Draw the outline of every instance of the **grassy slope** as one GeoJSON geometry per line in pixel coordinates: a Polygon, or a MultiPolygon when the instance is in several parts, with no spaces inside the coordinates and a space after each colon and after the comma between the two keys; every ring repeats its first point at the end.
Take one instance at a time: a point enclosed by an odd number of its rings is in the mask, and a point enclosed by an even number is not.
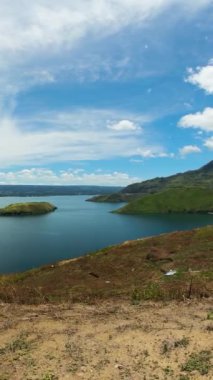
{"type": "Polygon", "coordinates": [[[209,189],[189,188],[185,188],[181,189],[170,189],[163,192],[145,196],[139,199],[135,200],[115,212],[126,214],[158,213],[179,212],[204,212],[213,211],[213,191],[209,189]]]}
{"type": "Polygon", "coordinates": [[[132,184],[126,187],[118,193],[113,194],[113,198],[111,195],[107,195],[103,198],[102,196],[93,198],[92,201],[97,202],[115,202],[126,201],[128,202],[138,198],[139,196],[152,194],[163,191],[168,189],[187,188],[189,187],[206,188],[210,189],[213,188],[213,161],[211,161],[206,165],[197,170],[189,171],[184,173],[180,173],[167,177],[159,177],[141,182],[132,184]]]}
{"type": "Polygon", "coordinates": [[[213,243],[213,226],[203,228],[185,232],[177,232],[140,240],[126,242],[120,245],[114,246],[80,258],[63,262],[15,275],[0,276],[0,301],[26,303],[33,303],[75,301],[92,302],[97,299],[124,298],[135,300],[139,298],[146,299],[182,299],[189,296],[191,280],[192,282],[192,296],[209,296],[212,290],[213,280],[213,267],[212,263],[213,243]],[[170,269],[175,269],[179,272],[174,276],[168,277],[163,273],[170,269]],[[190,272],[189,268],[194,272],[190,272]]]}
{"type": "Polygon", "coordinates": [[[31,215],[44,214],[55,210],[56,208],[55,206],[47,202],[31,202],[27,203],[19,203],[11,204],[2,209],[0,209],[0,215],[19,215],[26,214],[31,215]]]}

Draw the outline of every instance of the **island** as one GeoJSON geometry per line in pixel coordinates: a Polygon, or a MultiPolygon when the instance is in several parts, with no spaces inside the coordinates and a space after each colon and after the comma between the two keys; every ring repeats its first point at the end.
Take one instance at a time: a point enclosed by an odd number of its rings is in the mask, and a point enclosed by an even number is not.
{"type": "Polygon", "coordinates": [[[48,202],[28,202],[26,203],[17,203],[11,204],[5,207],[0,209],[0,216],[10,216],[39,215],[46,214],[54,211],[58,208],[56,206],[48,202]]]}

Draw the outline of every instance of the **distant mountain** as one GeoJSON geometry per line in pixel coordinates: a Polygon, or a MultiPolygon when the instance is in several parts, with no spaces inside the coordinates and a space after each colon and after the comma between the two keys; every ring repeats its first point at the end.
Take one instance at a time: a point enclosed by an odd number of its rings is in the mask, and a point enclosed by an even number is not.
{"type": "Polygon", "coordinates": [[[204,187],[204,188],[208,187],[213,188],[213,160],[207,164],[199,169],[191,171],[188,171],[184,173],[180,173],[167,177],[158,177],[153,179],[130,185],[124,188],[121,192],[126,194],[130,193],[134,193],[147,194],[158,192],[170,188],[193,187],[204,187]]]}
{"type": "Polygon", "coordinates": [[[149,195],[145,195],[138,199],[134,200],[115,212],[123,214],[133,214],[162,213],[202,213],[213,212],[213,189],[208,189],[193,187],[188,188],[184,187],[180,189],[169,189],[153,194],[149,195]]]}
{"type": "Polygon", "coordinates": [[[119,192],[115,194],[110,195],[103,197],[104,196],[96,197],[89,200],[99,202],[114,202],[131,201],[144,195],[152,194],[163,191],[168,189],[183,188],[187,187],[208,188],[213,188],[213,160],[207,164],[200,168],[196,170],[180,173],[166,177],[157,177],[153,179],[144,181],[139,183],[135,183],[128,186],[124,188],[119,192]]]}
{"type": "Polygon", "coordinates": [[[47,196],[62,195],[60,196],[67,195],[86,195],[105,194],[109,194],[120,191],[123,188],[112,186],[56,186],[48,185],[50,186],[40,185],[0,185],[0,197],[7,196],[47,196]]]}

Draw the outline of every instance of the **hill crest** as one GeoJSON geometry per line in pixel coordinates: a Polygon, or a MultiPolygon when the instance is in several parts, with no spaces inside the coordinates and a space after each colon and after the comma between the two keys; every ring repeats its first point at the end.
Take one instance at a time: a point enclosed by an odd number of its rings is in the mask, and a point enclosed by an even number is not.
{"type": "Polygon", "coordinates": [[[198,169],[187,171],[182,173],[178,173],[167,177],[157,177],[152,179],[129,185],[120,192],[124,193],[139,193],[143,194],[157,192],[167,188],[174,187],[196,186],[197,187],[209,187],[213,186],[213,160],[198,169]]]}

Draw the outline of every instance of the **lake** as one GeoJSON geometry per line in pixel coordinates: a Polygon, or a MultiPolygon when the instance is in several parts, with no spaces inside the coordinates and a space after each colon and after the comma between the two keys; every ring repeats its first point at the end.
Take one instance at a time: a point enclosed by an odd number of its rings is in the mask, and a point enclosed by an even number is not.
{"type": "Polygon", "coordinates": [[[0,217],[0,273],[6,273],[22,271],[46,264],[53,263],[60,260],[79,256],[98,249],[127,240],[150,236],[172,231],[181,230],[185,230],[209,224],[213,224],[213,215],[190,214],[133,216],[113,214],[109,212],[121,206],[121,204],[106,204],[102,203],[84,202],[89,197],[83,196],[53,196],[49,197],[21,197],[4,197],[0,198],[0,208],[11,203],[33,201],[40,201],[44,200],[55,204],[58,208],[54,213],[38,216],[0,217]]]}

